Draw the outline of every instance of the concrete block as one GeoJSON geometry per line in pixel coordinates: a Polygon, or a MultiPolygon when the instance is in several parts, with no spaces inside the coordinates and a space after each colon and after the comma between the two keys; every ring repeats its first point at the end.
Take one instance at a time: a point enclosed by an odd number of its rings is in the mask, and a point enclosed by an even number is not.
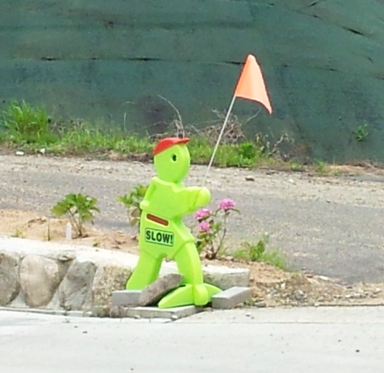
{"type": "MultiPolygon", "coordinates": [[[[249,286],[250,272],[248,268],[233,268],[222,266],[207,265],[203,265],[202,270],[203,270],[204,282],[211,284],[218,287],[223,290],[229,289],[234,286],[243,287],[249,286]]],[[[177,265],[173,262],[164,262],[161,269],[160,276],[171,273],[178,273],[177,265]]]]}
{"type": "Polygon", "coordinates": [[[84,317],[85,315],[83,311],[69,311],[65,313],[66,316],[73,317],[84,317]]]}
{"type": "Polygon", "coordinates": [[[218,287],[223,290],[226,290],[232,287],[245,287],[249,286],[250,272],[248,268],[233,268],[218,266],[208,265],[204,265],[202,269],[204,277],[204,282],[211,284],[218,287]]]}
{"type": "Polygon", "coordinates": [[[141,294],[141,290],[122,290],[120,291],[114,291],[112,294],[112,306],[121,307],[121,306],[126,307],[134,307],[138,305],[139,303],[139,299],[141,294]]]}
{"type": "Polygon", "coordinates": [[[181,307],[178,307],[166,309],[162,309],[155,307],[142,307],[126,308],[126,317],[141,318],[156,318],[169,319],[176,320],[181,318],[190,316],[202,310],[203,309],[198,307],[192,306],[185,306],[181,307]]]}
{"type": "Polygon", "coordinates": [[[231,309],[244,302],[251,299],[251,290],[247,287],[233,287],[220,293],[213,296],[212,299],[212,307],[215,309],[231,309]]]}

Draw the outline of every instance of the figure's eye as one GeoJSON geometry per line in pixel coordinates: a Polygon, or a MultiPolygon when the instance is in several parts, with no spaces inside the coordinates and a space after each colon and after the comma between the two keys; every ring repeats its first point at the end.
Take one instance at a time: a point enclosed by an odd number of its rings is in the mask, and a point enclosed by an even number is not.
{"type": "Polygon", "coordinates": [[[175,163],[177,160],[177,155],[173,154],[175,155],[172,155],[172,159],[175,163]]]}

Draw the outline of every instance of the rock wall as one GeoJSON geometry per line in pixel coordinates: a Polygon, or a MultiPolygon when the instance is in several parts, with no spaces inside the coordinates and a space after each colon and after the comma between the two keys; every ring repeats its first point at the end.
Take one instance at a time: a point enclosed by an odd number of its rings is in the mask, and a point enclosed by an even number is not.
{"type": "Polygon", "coordinates": [[[88,248],[80,248],[63,245],[48,244],[29,240],[11,239],[2,238],[0,250],[0,306],[54,309],[90,311],[95,307],[110,307],[112,291],[123,289],[131,273],[132,261],[137,259],[129,256],[130,264],[127,264],[127,258],[122,261],[120,256],[109,252],[107,256],[88,248]]]}
{"type": "Polygon", "coordinates": [[[150,133],[163,131],[176,116],[175,111],[161,96],[173,103],[179,110],[185,125],[200,127],[219,122],[212,110],[224,111],[228,105],[243,61],[248,53],[255,54],[262,66],[275,112],[270,118],[261,107],[251,102],[237,102],[233,111],[242,121],[259,111],[259,115],[248,123],[245,129],[250,137],[260,130],[273,141],[286,132],[313,158],[341,161],[365,158],[384,161],[383,117],[384,77],[384,51],[381,47],[384,41],[384,2],[376,0],[249,0],[161,0],[151,1],[133,0],[87,1],[83,0],[60,2],[52,0],[1,0],[0,8],[0,102],[5,105],[11,98],[25,99],[35,104],[43,103],[56,114],[101,121],[124,129],[150,133]],[[355,132],[365,124],[367,134],[360,142],[355,132]]]}
{"type": "MultiPolygon", "coordinates": [[[[97,315],[102,315],[108,312],[111,306],[112,291],[125,289],[125,284],[137,262],[138,256],[127,253],[96,248],[36,241],[25,239],[0,237],[0,306],[23,308],[39,308],[51,310],[56,310],[92,312],[97,315]]],[[[224,290],[236,286],[247,286],[249,281],[249,270],[223,267],[204,266],[203,271],[205,281],[219,287],[224,290]]],[[[164,263],[161,270],[160,276],[177,272],[176,265],[172,263],[164,263]]]]}

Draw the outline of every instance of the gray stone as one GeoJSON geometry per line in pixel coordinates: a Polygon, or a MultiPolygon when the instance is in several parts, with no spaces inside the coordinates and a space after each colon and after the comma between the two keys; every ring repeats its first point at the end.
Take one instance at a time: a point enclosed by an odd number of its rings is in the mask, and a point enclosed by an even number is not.
{"type": "Polygon", "coordinates": [[[250,273],[249,269],[241,268],[232,268],[215,266],[211,265],[206,265],[208,266],[203,266],[204,282],[214,285],[223,290],[225,290],[235,286],[240,287],[246,287],[249,285],[250,273]]]}
{"type": "Polygon", "coordinates": [[[12,302],[7,305],[8,307],[17,308],[26,308],[28,307],[25,301],[24,295],[22,291],[19,291],[19,292],[17,296],[12,302]]]}
{"type": "Polygon", "coordinates": [[[110,310],[109,315],[112,318],[120,318],[124,316],[125,314],[125,312],[124,307],[120,306],[112,306],[110,310]]]}
{"type": "Polygon", "coordinates": [[[72,261],[76,258],[76,254],[74,251],[64,252],[66,251],[58,253],[57,258],[57,260],[64,263],[72,261]]]}
{"type": "Polygon", "coordinates": [[[20,288],[19,277],[19,259],[17,255],[13,255],[5,253],[0,253],[0,306],[4,306],[8,304],[14,300],[19,292],[20,288]]]}
{"type": "Polygon", "coordinates": [[[37,255],[27,255],[22,261],[20,267],[20,283],[26,303],[30,307],[41,307],[47,305],[52,298],[62,278],[59,266],[56,261],[37,255]]]}
{"type": "Polygon", "coordinates": [[[183,276],[179,274],[169,274],[158,279],[143,290],[140,295],[138,305],[140,306],[144,306],[156,304],[161,298],[172,290],[180,286],[183,280],[183,276]]]}
{"type": "Polygon", "coordinates": [[[51,300],[47,305],[45,308],[48,309],[52,310],[53,309],[59,309],[61,308],[60,303],[60,295],[59,291],[56,291],[51,300]]]}
{"type": "Polygon", "coordinates": [[[255,302],[254,305],[255,307],[260,308],[265,308],[267,305],[265,301],[257,301],[259,302],[255,302]]]}
{"type": "Polygon", "coordinates": [[[140,290],[122,290],[118,291],[114,291],[112,294],[112,307],[121,307],[119,306],[128,307],[135,307],[139,305],[139,299],[142,291],[140,290]]]}
{"type": "Polygon", "coordinates": [[[92,296],[92,286],[96,270],[95,265],[89,261],[80,262],[75,260],[70,267],[66,275],[59,288],[60,306],[67,310],[78,310],[91,309],[93,301],[92,296]]]}
{"type": "Polygon", "coordinates": [[[251,299],[251,292],[249,288],[243,287],[233,287],[220,293],[213,296],[212,299],[212,307],[215,309],[229,309],[233,308],[242,303],[251,299]]]}
{"type": "Polygon", "coordinates": [[[110,316],[110,311],[111,307],[107,306],[104,306],[98,305],[97,306],[93,306],[91,310],[93,318],[94,317],[106,317],[110,316]]]}
{"type": "Polygon", "coordinates": [[[93,295],[93,306],[111,306],[111,298],[114,291],[116,290],[125,288],[126,283],[132,272],[130,267],[119,266],[115,265],[104,265],[100,263],[95,274],[92,287],[93,295]]]}
{"type": "Polygon", "coordinates": [[[144,307],[126,308],[126,316],[134,318],[154,318],[171,319],[175,319],[176,316],[178,319],[190,316],[198,312],[202,311],[202,308],[197,307],[193,306],[185,306],[181,307],[178,307],[166,309],[162,309],[155,307],[144,307]]]}

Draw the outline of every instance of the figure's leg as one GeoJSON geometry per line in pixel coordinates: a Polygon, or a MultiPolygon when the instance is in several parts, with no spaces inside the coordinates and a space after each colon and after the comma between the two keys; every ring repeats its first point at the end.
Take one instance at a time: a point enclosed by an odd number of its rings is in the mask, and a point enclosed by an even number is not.
{"type": "Polygon", "coordinates": [[[126,285],[126,290],[142,290],[157,279],[160,269],[162,261],[162,258],[156,258],[145,251],[141,251],[138,263],[133,273],[129,279],[126,285]]]}
{"type": "Polygon", "coordinates": [[[183,274],[185,286],[179,288],[164,297],[159,303],[159,308],[168,308],[178,306],[193,304],[198,306],[202,306],[210,302],[212,296],[220,292],[221,290],[211,285],[203,283],[203,275],[199,256],[195,246],[193,243],[187,243],[178,251],[174,257],[181,275],[183,274]]]}

